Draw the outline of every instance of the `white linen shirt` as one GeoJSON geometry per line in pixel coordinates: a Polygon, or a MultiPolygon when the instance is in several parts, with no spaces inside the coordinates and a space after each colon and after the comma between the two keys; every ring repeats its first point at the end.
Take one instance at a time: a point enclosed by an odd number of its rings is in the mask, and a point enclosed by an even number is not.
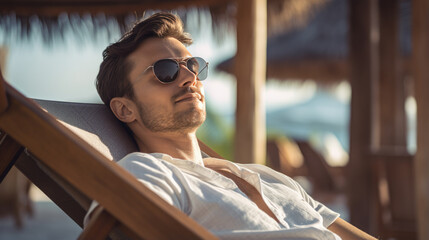
{"type": "MultiPolygon", "coordinates": [[[[160,153],[149,154],[137,152],[127,155],[117,163],[128,170],[142,183],[156,193],[166,201],[181,210],[215,235],[222,239],[308,239],[333,240],[341,238],[326,228],[339,217],[339,215],[313,199],[304,191],[302,187],[289,177],[262,165],[254,164],[237,164],[229,161],[213,158],[204,158],[202,162],[197,163],[185,160],[173,158],[168,155],[160,153]],[[279,223],[263,211],[238,188],[235,182],[209,168],[227,168],[235,174],[253,185],[261,194],[265,202],[277,218],[279,223]]],[[[87,215],[95,208],[96,204],[93,204],[87,215]]]]}

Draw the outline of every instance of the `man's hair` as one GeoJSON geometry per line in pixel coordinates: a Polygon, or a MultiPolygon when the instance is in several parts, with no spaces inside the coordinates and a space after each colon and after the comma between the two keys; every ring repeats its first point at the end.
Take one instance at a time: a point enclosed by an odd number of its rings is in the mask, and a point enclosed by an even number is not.
{"type": "Polygon", "coordinates": [[[183,30],[183,23],[179,17],[170,13],[157,13],[146,19],[138,21],[133,28],[122,37],[119,41],[107,47],[103,53],[103,61],[100,66],[96,81],[96,87],[99,95],[106,106],[110,108],[110,102],[113,97],[127,97],[134,100],[134,94],[129,77],[129,72],[132,66],[130,62],[127,61],[127,57],[141,45],[146,39],[153,38],[162,38],[173,37],[185,45],[190,45],[192,42],[190,35],[183,30]]]}

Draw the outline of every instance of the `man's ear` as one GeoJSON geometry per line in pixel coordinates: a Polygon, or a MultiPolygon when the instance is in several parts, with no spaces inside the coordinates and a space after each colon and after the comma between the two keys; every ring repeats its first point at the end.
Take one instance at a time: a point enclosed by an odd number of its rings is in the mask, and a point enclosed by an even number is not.
{"type": "Polygon", "coordinates": [[[135,117],[136,112],[134,107],[134,103],[130,100],[126,98],[122,97],[116,97],[110,100],[110,107],[115,116],[121,121],[125,123],[129,123],[135,120],[136,116],[135,117]]]}

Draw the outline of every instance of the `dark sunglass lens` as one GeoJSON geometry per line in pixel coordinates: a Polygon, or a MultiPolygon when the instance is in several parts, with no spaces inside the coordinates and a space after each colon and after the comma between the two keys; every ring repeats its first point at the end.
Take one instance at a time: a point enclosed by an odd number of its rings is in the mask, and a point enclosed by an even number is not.
{"type": "Polygon", "coordinates": [[[200,80],[201,81],[206,79],[208,74],[208,63],[203,59],[199,57],[194,57],[190,59],[189,59],[187,63],[187,65],[188,69],[189,69],[197,75],[199,81],[200,80]]]}
{"type": "Polygon", "coordinates": [[[177,62],[171,59],[163,59],[158,61],[153,65],[154,75],[162,82],[167,83],[171,82],[175,80],[178,74],[179,70],[179,66],[177,62]]]}
{"type": "Polygon", "coordinates": [[[198,74],[199,66],[198,61],[194,58],[189,58],[187,61],[187,68],[195,74],[197,75],[198,74]]]}

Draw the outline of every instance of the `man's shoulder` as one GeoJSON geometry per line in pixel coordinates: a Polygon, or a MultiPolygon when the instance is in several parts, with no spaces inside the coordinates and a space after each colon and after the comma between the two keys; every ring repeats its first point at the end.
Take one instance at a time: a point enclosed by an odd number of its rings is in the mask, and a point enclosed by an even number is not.
{"type": "Polygon", "coordinates": [[[120,164],[119,165],[132,172],[138,169],[141,170],[145,169],[146,171],[148,170],[161,171],[165,172],[166,171],[170,172],[170,170],[173,166],[167,162],[163,160],[163,154],[157,153],[150,153],[134,152],[127,155],[116,163],[120,164]]]}
{"type": "Polygon", "coordinates": [[[122,165],[134,162],[137,162],[158,161],[162,159],[162,156],[159,154],[149,153],[137,152],[133,152],[128,154],[118,161],[118,164],[122,165]]]}

